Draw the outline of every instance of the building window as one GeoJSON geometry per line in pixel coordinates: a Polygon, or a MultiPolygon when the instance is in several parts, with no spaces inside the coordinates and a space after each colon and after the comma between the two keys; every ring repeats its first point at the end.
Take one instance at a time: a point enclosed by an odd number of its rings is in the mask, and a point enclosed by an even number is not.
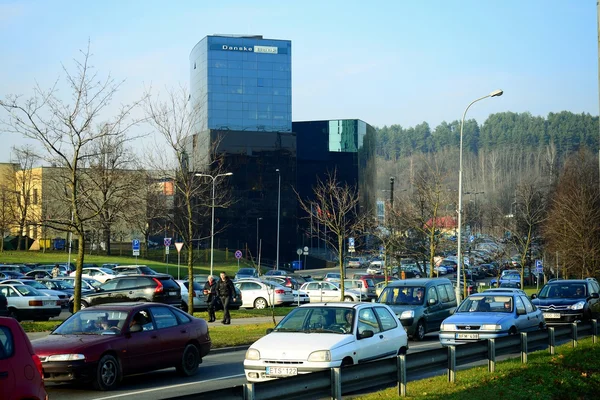
{"type": "Polygon", "coordinates": [[[38,189],[33,189],[33,196],[32,203],[35,205],[39,204],[38,203],[38,189]]]}

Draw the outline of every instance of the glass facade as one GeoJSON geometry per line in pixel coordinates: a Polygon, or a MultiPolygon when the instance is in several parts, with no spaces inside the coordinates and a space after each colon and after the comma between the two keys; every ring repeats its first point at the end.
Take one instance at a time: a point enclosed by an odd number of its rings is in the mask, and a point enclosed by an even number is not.
{"type": "Polygon", "coordinates": [[[190,56],[190,101],[197,111],[197,133],[185,142],[194,170],[205,170],[213,161],[214,154],[223,164],[224,171],[234,173],[227,180],[232,192],[233,204],[227,208],[215,208],[215,247],[246,250],[254,257],[261,240],[261,264],[273,267],[277,251],[277,215],[279,188],[279,176],[276,170],[280,169],[281,183],[279,264],[293,260],[296,256],[297,230],[297,202],[293,188],[296,187],[296,135],[292,133],[291,110],[291,41],[264,39],[260,36],[237,36],[216,35],[204,37],[192,50],[190,56]]]}
{"type": "Polygon", "coordinates": [[[302,198],[313,198],[313,188],[319,179],[323,180],[327,179],[327,173],[335,170],[339,181],[344,182],[357,188],[360,201],[361,212],[375,212],[375,192],[374,184],[376,180],[375,155],[375,128],[361,120],[341,120],[294,122],[293,129],[297,136],[297,186],[298,192],[302,198]]]}
{"type": "Polygon", "coordinates": [[[242,37],[230,36],[207,36],[195,46],[190,55],[191,87],[192,87],[191,100],[198,106],[200,114],[198,131],[205,131],[209,129],[247,131],[292,132],[291,113],[291,41],[283,40],[264,39],[259,36],[242,37]]]}

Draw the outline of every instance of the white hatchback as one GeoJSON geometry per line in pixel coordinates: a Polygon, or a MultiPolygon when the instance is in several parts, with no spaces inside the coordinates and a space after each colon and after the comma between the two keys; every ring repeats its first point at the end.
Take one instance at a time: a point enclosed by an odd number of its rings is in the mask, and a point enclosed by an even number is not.
{"type": "Polygon", "coordinates": [[[234,285],[239,289],[242,294],[242,307],[249,308],[263,309],[272,305],[291,305],[294,301],[294,297],[292,289],[269,281],[262,281],[255,279],[249,278],[234,281],[234,285]]]}
{"type": "Polygon", "coordinates": [[[293,310],[268,334],[251,345],[247,351],[244,362],[245,375],[249,382],[257,382],[355,364],[391,357],[406,353],[408,346],[407,334],[391,309],[387,305],[376,303],[360,303],[356,304],[341,302],[335,303],[306,304],[293,310]]]}

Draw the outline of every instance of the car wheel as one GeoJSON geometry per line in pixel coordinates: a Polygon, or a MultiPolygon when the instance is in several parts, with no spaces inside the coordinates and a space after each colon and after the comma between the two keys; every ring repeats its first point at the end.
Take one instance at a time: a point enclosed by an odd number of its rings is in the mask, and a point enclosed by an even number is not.
{"type": "Polygon", "coordinates": [[[16,309],[9,309],[8,314],[8,316],[14,319],[19,322],[21,322],[21,318],[20,318],[18,313],[16,309]]]}
{"type": "Polygon", "coordinates": [[[111,390],[115,388],[119,382],[121,377],[120,364],[114,356],[107,354],[102,357],[99,362],[96,371],[96,375],[92,385],[98,390],[111,390]]]}
{"type": "Polygon", "coordinates": [[[407,348],[405,347],[401,347],[398,351],[398,355],[406,355],[407,353],[407,348]]]}
{"type": "Polygon", "coordinates": [[[425,325],[423,321],[424,320],[420,320],[417,325],[415,330],[415,334],[413,335],[413,339],[417,341],[421,341],[425,339],[424,338],[426,333],[425,325]]]}
{"type": "Polygon", "coordinates": [[[354,301],[352,297],[348,296],[345,296],[344,299],[345,302],[352,302],[354,301]]]}
{"type": "Polygon", "coordinates": [[[517,328],[513,326],[513,327],[510,328],[508,332],[509,335],[516,335],[518,332],[517,328]]]}
{"type": "Polygon", "coordinates": [[[178,373],[183,376],[188,377],[193,375],[197,372],[200,361],[200,357],[198,349],[194,344],[188,344],[185,348],[182,357],[181,361],[181,365],[176,368],[178,373]]]}
{"type": "Polygon", "coordinates": [[[264,298],[260,298],[260,297],[254,300],[254,308],[259,309],[263,309],[267,308],[268,305],[267,302],[264,298]]]}
{"type": "Polygon", "coordinates": [[[351,358],[347,357],[342,360],[341,367],[344,367],[348,366],[353,365],[353,360],[351,358]]]}

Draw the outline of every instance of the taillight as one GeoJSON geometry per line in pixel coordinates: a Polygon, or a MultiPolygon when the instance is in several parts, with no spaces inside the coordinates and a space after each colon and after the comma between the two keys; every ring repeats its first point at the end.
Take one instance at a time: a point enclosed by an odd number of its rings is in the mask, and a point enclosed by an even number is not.
{"type": "Polygon", "coordinates": [[[42,364],[40,359],[36,354],[32,354],[32,360],[40,374],[43,382],[44,379],[44,376],[42,364]]]}
{"type": "Polygon", "coordinates": [[[275,294],[284,294],[285,292],[284,290],[280,289],[276,289],[275,292],[275,294]]]}
{"type": "Polygon", "coordinates": [[[30,300],[29,302],[29,306],[43,306],[43,301],[41,300],[30,300]]]}
{"type": "Polygon", "coordinates": [[[156,287],[154,292],[157,293],[162,293],[164,289],[163,285],[160,281],[160,280],[156,278],[151,278],[157,283],[157,287],[156,287]]]}

